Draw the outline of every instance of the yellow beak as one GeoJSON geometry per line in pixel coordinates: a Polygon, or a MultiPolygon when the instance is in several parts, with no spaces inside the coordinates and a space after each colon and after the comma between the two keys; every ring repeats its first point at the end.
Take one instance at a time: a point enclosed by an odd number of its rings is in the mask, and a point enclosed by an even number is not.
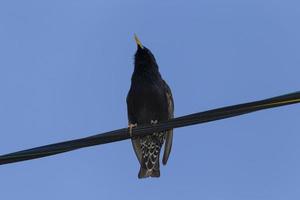
{"type": "Polygon", "coordinates": [[[142,44],[136,34],[134,34],[134,38],[137,45],[142,49],[144,48],[142,44]]]}

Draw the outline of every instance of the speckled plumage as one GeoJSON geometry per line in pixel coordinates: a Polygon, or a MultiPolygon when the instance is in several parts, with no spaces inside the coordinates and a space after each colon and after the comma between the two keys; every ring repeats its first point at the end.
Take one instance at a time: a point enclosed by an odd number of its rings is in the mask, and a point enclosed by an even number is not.
{"type": "MultiPolygon", "coordinates": [[[[134,71],[131,80],[131,86],[127,98],[127,107],[129,124],[137,124],[137,126],[144,124],[156,123],[161,121],[165,121],[173,117],[174,109],[173,100],[170,88],[162,78],[159,72],[158,66],[154,57],[150,50],[140,44],[139,40],[137,41],[138,47],[135,57],[134,71]]],[[[172,147],[173,130],[151,134],[146,136],[133,138],[132,141],[133,147],[141,166],[138,177],[140,178],[153,177],[160,177],[159,161],[160,153],[162,145],[165,143],[165,148],[163,158],[163,164],[166,164],[172,147]]]]}

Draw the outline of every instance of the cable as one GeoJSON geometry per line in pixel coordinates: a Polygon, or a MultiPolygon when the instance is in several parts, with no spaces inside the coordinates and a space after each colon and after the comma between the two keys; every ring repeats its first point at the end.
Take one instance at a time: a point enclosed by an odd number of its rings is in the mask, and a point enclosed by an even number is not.
{"type": "MultiPolygon", "coordinates": [[[[174,128],[178,128],[223,119],[241,115],[261,110],[298,103],[300,103],[300,91],[297,92],[275,97],[263,100],[230,106],[220,108],[192,114],[176,118],[154,125],[144,125],[133,128],[132,133],[133,137],[145,135],[174,128]]],[[[128,128],[124,128],[88,137],[47,145],[26,150],[16,152],[0,156],[0,165],[22,161],[34,159],[49,156],[74,150],[81,148],[124,140],[131,138],[128,131],[128,128]]]]}

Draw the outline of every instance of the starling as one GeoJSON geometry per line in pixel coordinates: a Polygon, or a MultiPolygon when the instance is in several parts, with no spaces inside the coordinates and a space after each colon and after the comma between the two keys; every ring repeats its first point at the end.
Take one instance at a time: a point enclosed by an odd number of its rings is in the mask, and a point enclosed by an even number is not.
{"type": "MultiPolygon", "coordinates": [[[[163,80],[159,71],[158,65],[151,51],[145,48],[135,34],[135,40],[137,45],[137,49],[134,60],[134,71],[131,80],[131,86],[127,98],[127,107],[130,133],[133,127],[138,125],[155,124],[161,121],[165,121],[174,117],[174,108],[172,94],[170,89],[166,82],[163,80]]],[[[157,132],[145,136],[141,136],[132,138],[132,143],[135,153],[140,164],[140,170],[137,178],[160,177],[159,159],[161,147],[165,142],[164,152],[162,161],[164,165],[166,165],[172,146],[173,130],[167,130],[169,131],[157,132]]]]}

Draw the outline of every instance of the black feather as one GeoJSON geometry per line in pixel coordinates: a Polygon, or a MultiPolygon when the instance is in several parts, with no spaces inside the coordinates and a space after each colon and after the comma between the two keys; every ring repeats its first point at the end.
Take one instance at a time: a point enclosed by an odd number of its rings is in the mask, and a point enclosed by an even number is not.
{"type": "MultiPolygon", "coordinates": [[[[131,86],[127,98],[128,119],[130,124],[136,124],[138,125],[149,124],[154,121],[165,121],[173,117],[173,110],[174,110],[172,94],[170,89],[166,82],[162,79],[156,60],[150,50],[145,47],[138,47],[135,57],[134,71],[131,80],[131,86]]],[[[160,133],[154,133],[151,135],[132,139],[133,147],[141,166],[139,178],[151,177],[160,177],[159,163],[159,159],[161,148],[166,137],[168,141],[166,143],[164,159],[163,163],[166,164],[172,144],[172,130],[160,133]]]]}

